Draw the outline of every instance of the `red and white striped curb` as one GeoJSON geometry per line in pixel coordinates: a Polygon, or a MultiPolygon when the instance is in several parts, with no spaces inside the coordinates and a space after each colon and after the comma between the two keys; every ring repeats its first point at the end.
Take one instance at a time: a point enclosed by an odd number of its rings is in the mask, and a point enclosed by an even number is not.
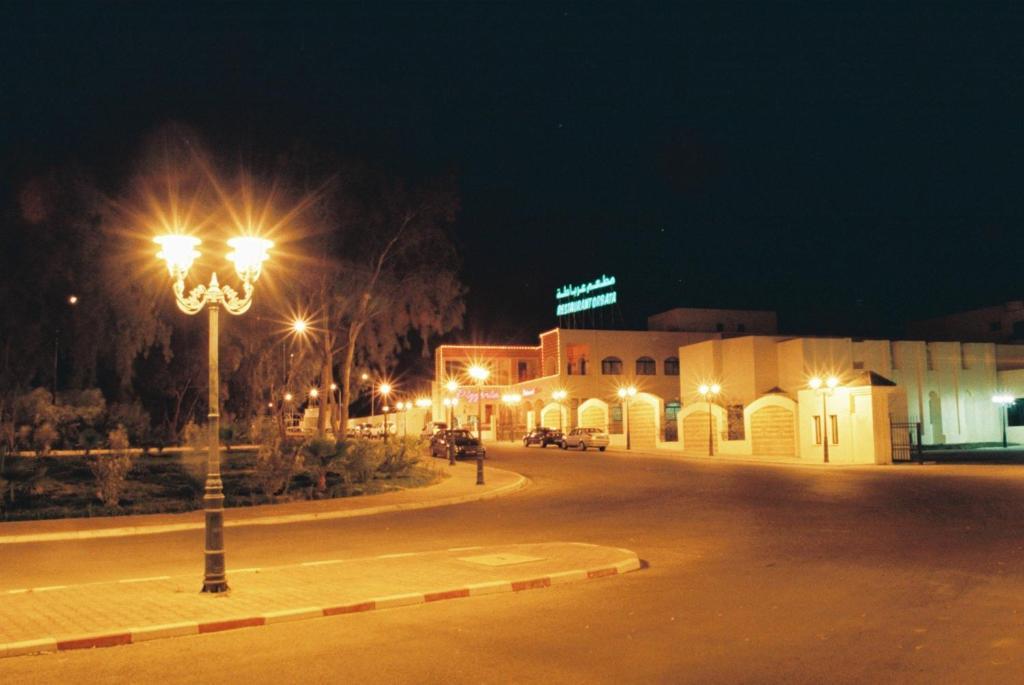
{"type": "Polygon", "coordinates": [[[641,568],[641,562],[635,554],[631,558],[610,566],[591,569],[566,571],[518,581],[490,581],[434,592],[391,595],[347,604],[323,607],[307,607],[270,612],[265,614],[206,622],[184,622],[123,629],[109,632],[48,638],[0,644],[0,658],[47,652],[118,646],[156,639],[217,632],[284,622],[363,612],[506,592],[517,592],[624,574],[641,568]]]}

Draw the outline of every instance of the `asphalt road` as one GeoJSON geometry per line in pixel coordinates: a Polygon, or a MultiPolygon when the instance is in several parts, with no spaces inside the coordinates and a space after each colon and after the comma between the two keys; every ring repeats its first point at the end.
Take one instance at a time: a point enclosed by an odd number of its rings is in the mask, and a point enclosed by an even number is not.
{"type": "MultiPolygon", "coordinates": [[[[228,530],[228,569],[299,561],[510,542],[581,541],[635,549],[649,567],[624,576],[509,595],[497,595],[105,649],[0,660],[0,682],[342,682],[748,682],[1023,682],[1024,674],[1024,468],[1013,466],[913,466],[831,469],[685,461],[522,447],[490,450],[492,464],[525,473],[533,484],[516,495],[479,503],[353,519],[228,530]]],[[[85,542],[12,546],[0,549],[0,589],[195,572],[201,578],[201,532],[85,542]]]]}

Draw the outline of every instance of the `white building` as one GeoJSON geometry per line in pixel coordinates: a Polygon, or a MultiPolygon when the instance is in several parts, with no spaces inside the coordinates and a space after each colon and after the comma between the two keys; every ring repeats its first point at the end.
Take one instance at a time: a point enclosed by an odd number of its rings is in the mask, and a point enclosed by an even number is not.
{"type": "MultiPolygon", "coordinates": [[[[456,400],[451,416],[457,425],[476,425],[477,415],[482,413],[485,439],[516,439],[536,425],[566,429],[577,426],[598,426],[608,429],[614,446],[625,446],[627,429],[633,449],[661,448],[689,453],[781,457],[822,462],[826,436],[830,463],[888,463],[907,439],[927,445],[1001,441],[1004,415],[991,396],[1004,391],[1024,398],[1024,346],[981,343],[867,340],[751,335],[732,337],[744,319],[753,327],[774,327],[774,320],[760,312],[729,314],[698,309],[698,325],[664,316],[662,327],[709,328],[725,321],[724,330],[630,331],[555,329],[541,334],[537,346],[443,346],[436,349],[432,415],[445,421],[449,413],[444,399],[456,400]],[[468,382],[465,370],[474,363],[490,369],[491,376],[480,389],[468,382]],[[829,393],[810,389],[809,382],[814,377],[836,376],[840,385],[829,393]],[[722,391],[709,402],[697,392],[701,384],[719,384],[722,391]],[[623,387],[635,387],[637,394],[623,401],[616,392],[623,387]],[[450,395],[443,384],[453,378],[461,386],[450,395]]],[[[1024,412],[1011,407],[1008,438],[1024,442],[1024,412]]]]}

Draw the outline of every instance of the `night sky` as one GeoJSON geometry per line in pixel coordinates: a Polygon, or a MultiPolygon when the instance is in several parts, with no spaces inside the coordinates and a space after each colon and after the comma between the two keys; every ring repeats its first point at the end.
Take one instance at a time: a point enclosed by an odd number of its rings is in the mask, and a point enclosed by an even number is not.
{"type": "Polygon", "coordinates": [[[101,176],[123,168],[148,133],[170,118],[193,126],[227,153],[283,149],[298,138],[346,154],[374,155],[411,174],[455,172],[464,204],[455,230],[470,296],[465,340],[533,343],[537,332],[553,325],[556,287],[611,274],[621,282],[617,325],[641,327],[647,315],[675,306],[775,308],[786,331],[890,335],[907,319],[1022,297],[1020,268],[1024,137],[1024,17],[1018,3],[861,3],[706,3],[516,4],[265,4],[37,3],[5,6],[0,17],[2,203],[15,203],[18,185],[31,175],[75,159],[101,176]]]}

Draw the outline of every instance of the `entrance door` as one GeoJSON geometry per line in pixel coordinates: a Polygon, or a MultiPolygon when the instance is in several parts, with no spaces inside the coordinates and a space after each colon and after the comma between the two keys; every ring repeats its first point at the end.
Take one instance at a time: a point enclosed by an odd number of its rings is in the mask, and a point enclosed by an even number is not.
{"type": "Polygon", "coordinates": [[[654,449],[656,445],[656,429],[654,409],[650,403],[641,401],[629,403],[629,425],[631,448],[636,449],[654,449]]]}

